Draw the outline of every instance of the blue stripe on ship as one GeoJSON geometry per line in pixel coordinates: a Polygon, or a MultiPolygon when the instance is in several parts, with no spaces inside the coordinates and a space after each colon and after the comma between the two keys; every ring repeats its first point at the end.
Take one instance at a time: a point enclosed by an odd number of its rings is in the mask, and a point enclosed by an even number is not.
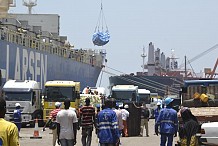
{"type": "Polygon", "coordinates": [[[67,58],[61,57],[57,55],[44,52],[34,49],[32,49],[22,46],[7,42],[7,41],[0,40],[0,69],[6,74],[3,74],[3,82],[9,79],[16,79],[20,80],[31,79],[41,83],[42,89],[45,81],[50,80],[68,80],[79,81],[81,84],[81,90],[87,86],[96,86],[97,80],[99,75],[101,71],[101,67],[93,66],[67,58]]]}

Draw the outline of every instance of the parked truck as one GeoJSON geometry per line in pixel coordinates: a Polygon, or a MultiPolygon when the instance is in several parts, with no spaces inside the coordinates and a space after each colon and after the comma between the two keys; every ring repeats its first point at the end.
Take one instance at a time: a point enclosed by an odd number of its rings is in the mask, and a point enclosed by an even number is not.
{"type": "Polygon", "coordinates": [[[137,99],[138,97],[138,102],[145,104],[150,104],[151,100],[150,94],[152,93],[148,90],[146,89],[138,89],[138,95],[137,99]]]}
{"type": "Polygon", "coordinates": [[[43,125],[43,119],[42,121],[43,114],[42,110],[40,94],[41,92],[41,88],[39,83],[35,81],[31,80],[20,81],[18,80],[8,80],[4,85],[2,89],[3,93],[3,96],[6,100],[6,108],[7,112],[5,117],[7,121],[8,120],[13,122],[13,113],[15,109],[15,104],[18,103],[21,105],[21,110],[22,116],[21,114],[22,120],[22,124],[25,125],[29,124],[33,125],[34,123],[34,119],[36,119],[36,117],[39,121],[39,125],[43,125]]]}
{"type": "Polygon", "coordinates": [[[200,123],[210,122],[214,121],[218,122],[218,80],[187,80],[185,81],[184,82],[184,86],[182,87],[181,100],[181,105],[187,107],[189,107],[193,113],[197,118],[200,123]]]}
{"type": "MultiPolygon", "coordinates": [[[[197,119],[199,123],[199,126],[200,128],[203,123],[214,122],[218,122],[218,80],[187,80],[185,81],[181,91],[181,105],[185,107],[189,107],[192,113],[197,119]]],[[[182,122],[182,120],[180,116],[179,119],[180,125],[182,122]]],[[[201,135],[199,130],[198,136],[202,136],[201,135]]],[[[202,142],[201,140],[200,143],[202,142]]]]}
{"type": "MultiPolygon", "coordinates": [[[[48,81],[45,83],[44,90],[44,96],[42,101],[43,105],[43,119],[45,120],[50,117],[49,116],[50,112],[54,109],[55,109],[55,102],[59,102],[63,103],[64,102],[65,99],[70,99],[71,103],[71,107],[75,109],[76,111],[79,107],[80,97],[80,82],[68,81],[55,80],[53,81],[48,81]]],[[[62,109],[64,106],[62,103],[62,109]]]]}
{"type": "Polygon", "coordinates": [[[138,100],[138,86],[130,85],[117,85],[113,86],[111,91],[112,97],[113,97],[119,102],[133,102],[131,101],[137,102],[138,100]]]}

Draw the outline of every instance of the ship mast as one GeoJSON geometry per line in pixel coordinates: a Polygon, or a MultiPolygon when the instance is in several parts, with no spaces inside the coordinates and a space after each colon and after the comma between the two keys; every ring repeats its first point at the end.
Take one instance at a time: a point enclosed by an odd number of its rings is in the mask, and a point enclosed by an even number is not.
{"type": "Polygon", "coordinates": [[[28,14],[32,14],[32,7],[36,6],[37,4],[37,0],[23,0],[23,5],[27,7],[28,7],[28,14]]]}
{"type": "Polygon", "coordinates": [[[171,59],[170,57],[171,61],[171,66],[170,70],[172,71],[176,71],[174,70],[178,69],[178,64],[176,60],[177,59],[179,59],[175,57],[175,54],[174,49],[171,49],[171,59]]]}
{"type": "Polygon", "coordinates": [[[145,63],[145,58],[147,55],[145,53],[145,47],[143,45],[143,54],[142,52],[141,56],[143,60],[143,65],[142,66],[143,70],[143,74],[144,76],[145,63]]]}

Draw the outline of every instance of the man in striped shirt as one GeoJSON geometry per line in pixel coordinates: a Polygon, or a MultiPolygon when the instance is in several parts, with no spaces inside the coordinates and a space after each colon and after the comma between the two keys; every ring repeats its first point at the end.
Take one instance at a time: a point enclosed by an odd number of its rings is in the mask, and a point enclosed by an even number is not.
{"type": "MultiPolygon", "coordinates": [[[[61,111],[60,106],[61,108],[61,103],[60,102],[56,102],[55,105],[55,109],[50,112],[50,114],[49,118],[46,123],[44,127],[43,126],[43,131],[45,131],[46,124],[47,125],[51,124],[51,122],[56,122],[56,118],[59,111],[61,111]]],[[[57,138],[57,128],[53,129],[52,128],[53,140],[53,146],[57,145],[56,144],[57,138]]]]}
{"type": "Polygon", "coordinates": [[[85,146],[91,146],[92,133],[93,129],[93,125],[95,125],[95,109],[94,107],[90,105],[90,99],[88,98],[85,99],[85,104],[80,110],[81,125],[82,129],[82,139],[81,137],[82,145],[85,146]]]}

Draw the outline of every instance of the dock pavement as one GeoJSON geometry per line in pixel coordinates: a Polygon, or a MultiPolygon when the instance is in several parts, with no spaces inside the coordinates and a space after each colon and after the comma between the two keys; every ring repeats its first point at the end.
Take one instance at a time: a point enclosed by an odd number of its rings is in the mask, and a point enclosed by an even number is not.
{"type": "MultiPolygon", "coordinates": [[[[52,131],[48,129],[46,129],[46,131],[42,132],[42,127],[39,127],[39,136],[43,138],[39,139],[30,139],[30,137],[32,137],[34,132],[34,128],[22,128],[20,132],[20,145],[23,146],[52,146],[52,131]]],[[[133,137],[121,137],[121,146],[159,146],[160,144],[160,136],[154,135],[154,119],[150,119],[149,122],[149,137],[146,137],[145,130],[144,128],[144,136],[142,137],[137,136],[133,137]]],[[[92,141],[92,142],[91,146],[98,146],[98,140],[94,130],[93,132],[92,141]]],[[[82,146],[81,141],[81,130],[79,130],[77,134],[77,142],[76,146],[82,146]]],[[[178,139],[178,137],[175,137],[174,140],[174,146],[175,144],[175,143],[178,139]]],[[[58,146],[58,144],[55,145],[58,146]]]]}

